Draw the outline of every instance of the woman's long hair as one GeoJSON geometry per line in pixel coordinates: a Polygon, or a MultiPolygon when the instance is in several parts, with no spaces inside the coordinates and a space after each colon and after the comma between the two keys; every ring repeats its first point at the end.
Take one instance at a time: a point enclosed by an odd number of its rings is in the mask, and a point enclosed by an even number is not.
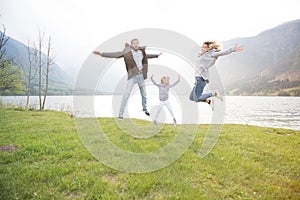
{"type": "MultiPolygon", "coordinates": [[[[221,51],[221,44],[214,40],[210,41],[206,41],[202,44],[206,44],[208,46],[209,50],[209,51],[215,49],[216,52],[221,51]]],[[[199,56],[203,55],[203,52],[200,52],[199,56]]]]}

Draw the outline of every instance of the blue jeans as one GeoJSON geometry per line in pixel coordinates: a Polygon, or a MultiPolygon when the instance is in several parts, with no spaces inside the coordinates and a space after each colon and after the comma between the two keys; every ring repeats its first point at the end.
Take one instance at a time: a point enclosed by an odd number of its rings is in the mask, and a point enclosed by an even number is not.
{"type": "Polygon", "coordinates": [[[191,101],[199,102],[203,102],[208,98],[212,96],[212,93],[203,94],[203,91],[207,83],[202,77],[195,77],[196,81],[195,79],[195,84],[191,93],[190,92],[190,97],[189,97],[191,101]]]}
{"type": "Polygon", "coordinates": [[[143,74],[139,74],[132,77],[127,81],[126,88],[125,92],[123,96],[121,105],[119,113],[119,116],[123,116],[126,105],[127,105],[128,99],[132,91],[134,85],[137,83],[139,87],[141,96],[142,98],[142,106],[144,111],[147,110],[147,104],[146,93],[145,84],[143,76],[143,74]]]}

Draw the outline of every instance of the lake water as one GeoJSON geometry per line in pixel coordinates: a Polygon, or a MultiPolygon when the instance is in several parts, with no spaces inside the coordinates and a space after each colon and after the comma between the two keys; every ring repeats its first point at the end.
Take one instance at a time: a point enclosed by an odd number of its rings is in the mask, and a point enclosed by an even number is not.
{"type": "MultiPolygon", "coordinates": [[[[263,97],[225,96],[225,114],[224,123],[231,124],[245,124],[269,127],[278,127],[297,130],[300,130],[300,97],[263,97]]],[[[73,106],[73,96],[48,96],[46,102],[46,109],[75,113],[76,116],[116,117],[118,112],[121,96],[99,95],[100,96],[84,97],[83,95],[79,101],[83,103],[79,110],[74,111],[73,106]],[[89,106],[91,97],[93,100],[93,113],[91,113],[85,109],[89,106]]],[[[137,118],[147,120],[152,120],[148,117],[141,111],[141,101],[139,95],[132,95],[128,103],[128,112],[125,117],[137,118]]],[[[197,105],[200,114],[198,122],[199,124],[206,123],[211,123],[212,116],[212,112],[209,106],[204,103],[198,103],[197,105]]],[[[2,96],[1,99],[2,105],[8,104],[16,106],[24,106],[27,98],[23,96],[2,96]]],[[[171,95],[170,97],[170,101],[177,119],[178,123],[182,122],[181,113],[183,108],[177,98],[171,95]]],[[[150,95],[148,98],[148,109],[151,111],[158,103],[156,95],[150,95]]],[[[165,109],[165,113],[163,110],[160,116],[165,116],[162,120],[167,123],[173,122],[168,112],[165,109]]],[[[30,100],[31,107],[38,108],[38,97],[34,96],[30,100]]]]}

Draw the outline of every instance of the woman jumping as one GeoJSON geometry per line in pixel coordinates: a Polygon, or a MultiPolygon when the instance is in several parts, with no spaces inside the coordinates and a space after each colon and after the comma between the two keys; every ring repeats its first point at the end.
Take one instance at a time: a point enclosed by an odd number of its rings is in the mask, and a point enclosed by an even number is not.
{"type": "Polygon", "coordinates": [[[207,41],[203,43],[200,55],[199,56],[197,63],[195,75],[195,84],[189,98],[190,98],[191,101],[200,102],[205,102],[209,104],[213,111],[214,109],[214,102],[212,98],[209,97],[216,97],[223,101],[223,97],[218,93],[214,91],[215,92],[204,94],[203,95],[203,91],[206,85],[209,81],[209,68],[213,66],[215,63],[218,57],[221,56],[227,55],[234,52],[239,52],[243,50],[244,49],[240,46],[236,45],[233,47],[226,50],[221,51],[220,46],[216,41],[207,41]]]}

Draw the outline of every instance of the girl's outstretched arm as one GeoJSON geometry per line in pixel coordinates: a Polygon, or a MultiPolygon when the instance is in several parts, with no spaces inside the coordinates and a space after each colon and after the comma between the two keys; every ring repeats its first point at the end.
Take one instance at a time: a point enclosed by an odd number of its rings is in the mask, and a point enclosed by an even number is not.
{"type": "Polygon", "coordinates": [[[154,85],[158,86],[160,85],[156,83],[153,79],[153,74],[151,77],[151,81],[152,81],[154,85]]]}
{"type": "Polygon", "coordinates": [[[170,87],[170,88],[175,86],[176,85],[180,82],[180,75],[178,75],[178,80],[172,84],[168,86],[170,87]]]}

